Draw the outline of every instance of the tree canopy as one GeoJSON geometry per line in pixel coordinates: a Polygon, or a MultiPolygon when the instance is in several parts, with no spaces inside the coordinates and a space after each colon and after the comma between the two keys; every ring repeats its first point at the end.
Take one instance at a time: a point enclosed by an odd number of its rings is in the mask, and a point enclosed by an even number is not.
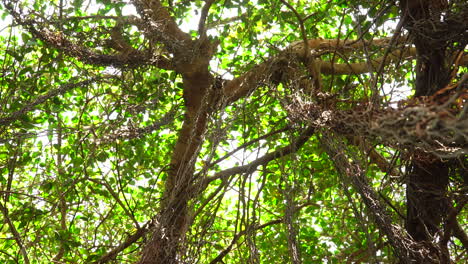
{"type": "Polygon", "coordinates": [[[468,193],[468,53],[468,2],[461,0],[344,1],[340,0],[195,0],[1,0],[0,39],[0,263],[297,263],[468,263],[467,211],[468,193]]]}

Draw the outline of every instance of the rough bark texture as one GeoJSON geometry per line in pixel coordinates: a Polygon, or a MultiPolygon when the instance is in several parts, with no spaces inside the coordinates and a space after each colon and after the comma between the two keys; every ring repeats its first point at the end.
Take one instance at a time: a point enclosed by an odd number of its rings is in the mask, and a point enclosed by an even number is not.
{"type": "MultiPolygon", "coordinates": [[[[180,263],[180,255],[184,253],[182,246],[188,226],[190,208],[188,203],[194,194],[188,190],[193,190],[192,186],[194,174],[194,165],[202,143],[207,124],[208,115],[210,110],[208,106],[212,104],[214,84],[212,76],[208,71],[207,61],[205,57],[196,57],[193,61],[183,62],[177,66],[182,75],[184,87],[184,99],[186,110],[184,118],[184,122],[174,149],[166,182],[164,195],[160,211],[155,220],[155,229],[149,242],[145,245],[140,264],[165,263],[180,263]]],[[[209,56],[206,52],[200,53],[209,56]]]]}
{"type": "MultiPolygon", "coordinates": [[[[444,161],[430,154],[421,152],[413,155],[412,164],[407,183],[407,207],[406,228],[411,237],[418,242],[423,242],[427,245],[433,245],[435,235],[440,231],[440,227],[447,216],[447,202],[445,196],[447,189],[449,173],[449,168],[444,161]]],[[[450,72],[448,60],[447,43],[443,41],[436,41],[438,32],[432,26],[439,23],[441,13],[447,6],[447,2],[443,1],[401,1],[402,16],[404,20],[404,25],[409,31],[418,54],[417,61],[415,97],[431,95],[448,85],[450,72]]],[[[442,253],[440,248],[435,248],[439,263],[450,263],[449,257],[442,253]]]]}

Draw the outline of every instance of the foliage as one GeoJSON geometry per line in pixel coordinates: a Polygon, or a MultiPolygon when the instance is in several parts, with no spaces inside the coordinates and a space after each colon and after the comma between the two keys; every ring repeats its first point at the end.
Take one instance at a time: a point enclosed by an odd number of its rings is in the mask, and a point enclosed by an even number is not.
{"type": "MultiPolygon", "coordinates": [[[[414,47],[398,31],[399,9],[392,1],[213,0],[121,1],[101,0],[3,1],[0,58],[0,207],[2,218],[0,226],[0,262],[8,263],[136,263],[145,253],[144,248],[166,230],[170,239],[172,234],[165,222],[184,233],[167,244],[177,251],[177,262],[184,263],[329,263],[373,262],[396,263],[398,258],[392,245],[344,166],[357,164],[394,225],[403,228],[406,206],[405,179],[413,146],[397,137],[391,142],[379,136],[386,131],[372,130],[372,117],[346,118],[375,109],[397,112],[386,119],[402,116],[396,104],[411,107],[427,107],[427,116],[434,114],[431,101],[422,102],[407,100],[414,81],[414,47]],[[325,142],[331,138],[340,144],[348,160],[335,160],[325,142]],[[159,3],[165,11],[154,17],[143,7],[156,9],[148,2],[159,3]],[[177,32],[163,15],[167,13],[187,35],[177,32]],[[325,115],[339,112],[343,118],[332,122],[325,115]],[[169,210],[180,210],[184,222],[170,215],[169,210]],[[323,68],[317,77],[310,69],[314,63],[323,68]],[[313,53],[308,57],[300,51],[309,49],[313,53]]],[[[466,225],[466,173],[454,159],[447,198],[460,226],[466,225]]],[[[468,60],[460,38],[453,43],[462,56],[453,68],[452,85],[460,84],[468,60]]],[[[468,128],[460,126],[466,112],[466,97],[450,105],[457,120],[446,127],[466,134],[468,128]]],[[[447,246],[453,261],[467,261],[466,246],[458,237],[450,237],[447,246]]],[[[464,148],[455,157],[466,165],[464,148]]],[[[465,8],[459,1],[453,1],[453,10],[465,8]]],[[[423,146],[434,146],[434,140],[426,138],[423,146]]]]}

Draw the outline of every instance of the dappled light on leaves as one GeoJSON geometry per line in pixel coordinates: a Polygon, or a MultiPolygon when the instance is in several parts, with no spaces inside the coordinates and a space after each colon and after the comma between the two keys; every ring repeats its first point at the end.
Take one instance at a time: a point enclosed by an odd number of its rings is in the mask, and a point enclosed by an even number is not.
{"type": "Polygon", "coordinates": [[[467,217],[468,117],[467,29],[468,4],[464,1],[379,1],[225,0],[221,1],[145,0],[118,1],[110,0],[1,0],[0,53],[0,263],[213,263],[467,263],[467,217]]]}

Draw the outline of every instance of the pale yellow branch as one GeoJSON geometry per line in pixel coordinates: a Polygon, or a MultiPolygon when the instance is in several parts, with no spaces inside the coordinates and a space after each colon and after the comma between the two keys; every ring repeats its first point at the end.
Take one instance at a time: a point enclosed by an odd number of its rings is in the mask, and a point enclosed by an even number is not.
{"type": "MultiPolygon", "coordinates": [[[[272,67],[270,67],[276,58],[272,58],[256,66],[242,75],[228,82],[223,89],[223,93],[229,104],[245,96],[255,89],[259,84],[266,82],[272,73],[272,67]]],[[[383,47],[388,44],[391,38],[384,38],[370,41],[342,40],[330,39],[331,40],[317,39],[312,39],[307,41],[312,52],[323,49],[330,50],[355,50],[363,47],[364,44],[380,47],[383,47]]],[[[319,71],[323,74],[336,74],[340,75],[349,74],[359,74],[366,73],[378,68],[384,58],[371,59],[371,63],[366,62],[354,63],[344,63],[340,64],[316,60],[316,63],[319,67],[319,71]]],[[[400,59],[407,59],[415,55],[415,49],[411,48],[403,51],[397,50],[389,54],[386,59],[386,64],[400,59]]],[[[303,56],[304,43],[302,40],[292,44],[279,55],[278,58],[288,53],[294,56],[303,56]]]]}
{"type": "MultiPolygon", "coordinates": [[[[326,74],[347,75],[368,73],[374,71],[380,66],[383,60],[383,56],[375,59],[370,60],[370,62],[348,63],[333,63],[325,61],[320,61],[320,69],[321,73],[326,74]]],[[[385,64],[402,60],[412,59],[416,54],[416,48],[411,48],[403,50],[396,50],[390,53],[386,58],[385,64]]]]}

